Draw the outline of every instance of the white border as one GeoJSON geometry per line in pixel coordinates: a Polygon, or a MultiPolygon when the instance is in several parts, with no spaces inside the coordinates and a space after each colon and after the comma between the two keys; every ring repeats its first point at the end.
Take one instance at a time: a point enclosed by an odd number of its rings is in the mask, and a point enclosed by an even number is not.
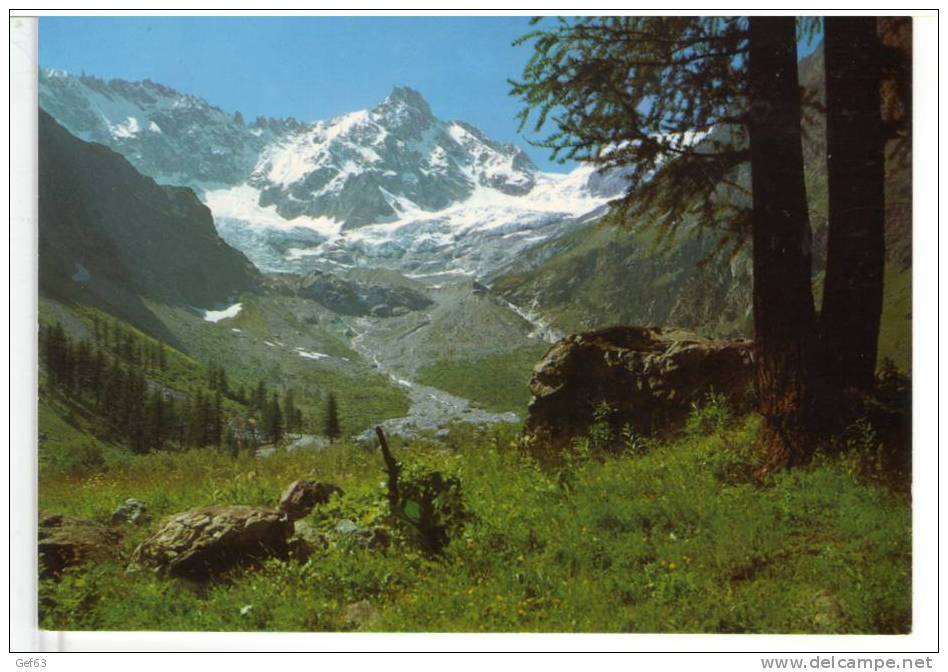
{"type": "MultiPolygon", "coordinates": [[[[14,580],[10,597],[14,608],[11,646],[15,650],[63,650],[306,651],[310,650],[401,651],[725,651],[932,651],[938,647],[936,539],[937,483],[937,367],[937,328],[930,289],[937,286],[937,206],[935,202],[937,154],[937,45],[938,17],[929,12],[914,20],[915,70],[915,98],[913,312],[915,375],[914,592],[913,634],[901,637],[853,636],[595,635],[416,635],[152,633],[39,633],[28,624],[35,623],[35,386],[35,73],[24,79],[24,73],[35,68],[35,43],[18,38],[23,49],[11,49],[12,127],[10,150],[14,192],[11,196],[11,317],[12,358],[10,411],[17,422],[11,424],[11,495],[14,506],[8,513],[13,537],[14,580]],[[22,60],[32,54],[33,63],[22,60]]],[[[373,11],[368,13],[415,15],[530,14],[567,12],[569,5],[550,10],[551,2],[543,2],[544,8],[512,11],[373,11]]],[[[759,656],[749,654],[740,658],[691,655],[684,659],[696,667],[729,669],[739,659],[759,668],[759,656]]],[[[135,14],[119,8],[102,11],[19,12],[15,14],[135,14]]],[[[126,669],[130,661],[124,657],[95,657],[97,665],[126,669]]],[[[749,13],[712,8],[687,11],[669,9],[674,13],[749,13]]],[[[253,657],[227,661],[231,664],[266,664],[261,658],[253,657]]],[[[163,12],[176,15],[207,15],[209,11],[173,11],[163,12]]],[[[854,13],[899,14],[898,10],[873,9],[854,13]]],[[[246,10],[227,14],[302,13],[246,10]]],[[[815,7],[793,10],[802,13],[830,13],[815,7]]],[[[353,14],[351,10],[304,13],[353,14]]],[[[670,664],[658,654],[655,666],[670,664]]],[[[617,13],[619,8],[589,13],[617,13]]]]}
{"type": "Polygon", "coordinates": [[[9,409],[11,482],[9,509],[11,557],[15,561],[16,577],[10,584],[11,638],[16,635],[16,644],[35,649],[39,643],[37,629],[23,626],[36,622],[36,481],[38,474],[36,466],[36,340],[37,308],[36,287],[37,177],[36,173],[37,89],[36,59],[38,46],[35,19],[11,18],[10,91],[15,93],[10,102],[10,226],[9,331],[11,360],[10,387],[9,409]]]}

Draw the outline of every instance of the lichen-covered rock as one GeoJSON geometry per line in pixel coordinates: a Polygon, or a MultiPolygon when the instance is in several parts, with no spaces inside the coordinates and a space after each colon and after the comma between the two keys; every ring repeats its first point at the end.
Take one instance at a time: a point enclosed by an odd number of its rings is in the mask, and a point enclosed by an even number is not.
{"type": "Polygon", "coordinates": [[[343,491],[338,487],[332,484],[305,480],[298,480],[289,485],[283,494],[279,504],[279,509],[285,513],[290,520],[297,520],[306,516],[318,505],[327,503],[334,494],[341,495],[343,491]]]}
{"type": "Polygon", "coordinates": [[[40,574],[44,577],[54,577],[60,575],[65,568],[91,561],[102,561],[117,557],[121,538],[117,532],[99,523],[60,515],[45,515],[40,518],[38,533],[38,552],[40,563],[40,574]]]}
{"type": "Polygon", "coordinates": [[[627,425],[637,434],[650,435],[672,428],[686,418],[694,403],[701,403],[712,390],[739,408],[750,402],[754,369],[753,344],[745,340],[709,340],[687,332],[637,327],[614,327],[603,330],[570,336],[556,343],[535,367],[530,385],[533,396],[525,426],[526,443],[535,453],[554,452],[569,446],[574,439],[587,434],[597,408],[607,403],[609,410],[606,420],[617,433],[627,425]]]}
{"type": "Polygon", "coordinates": [[[123,504],[119,505],[113,513],[111,519],[112,525],[128,524],[141,525],[150,522],[151,518],[144,503],[134,498],[129,498],[123,504]]]}
{"type": "Polygon", "coordinates": [[[271,557],[286,559],[289,551],[288,540],[293,535],[293,524],[284,513],[267,508],[237,505],[199,507],[176,515],[169,519],[159,531],[144,541],[133,553],[129,569],[148,568],[164,574],[200,580],[208,578],[239,565],[251,565],[271,557]]]}

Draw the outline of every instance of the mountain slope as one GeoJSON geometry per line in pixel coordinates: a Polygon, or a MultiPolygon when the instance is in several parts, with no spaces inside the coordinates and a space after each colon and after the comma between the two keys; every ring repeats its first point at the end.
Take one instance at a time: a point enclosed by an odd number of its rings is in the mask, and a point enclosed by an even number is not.
{"type": "Polygon", "coordinates": [[[120,80],[107,81],[91,76],[75,76],[64,72],[41,69],[39,76],[39,105],[72,133],[82,139],[107,145],[124,156],[139,171],[163,183],[184,185],[199,188],[208,185],[232,185],[244,180],[253,169],[260,151],[270,141],[299,126],[299,122],[259,119],[253,128],[247,127],[239,116],[231,116],[200,98],[182,93],[153,81],[131,82],[120,80]]]}
{"type": "Polygon", "coordinates": [[[160,186],[138,172],[124,158],[102,145],[84,142],[72,136],[44,111],[39,112],[39,275],[41,292],[110,307],[131,319],[155,325],[142,299],[173,305],[209,308],[260,286],[260,274],[242,253],[230,247],[216,233],[210,213],[189,188],[160,186]]]}

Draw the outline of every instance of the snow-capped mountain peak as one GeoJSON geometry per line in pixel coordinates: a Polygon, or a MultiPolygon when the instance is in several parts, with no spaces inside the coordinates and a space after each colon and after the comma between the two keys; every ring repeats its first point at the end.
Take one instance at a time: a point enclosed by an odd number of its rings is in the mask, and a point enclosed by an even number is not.
{"type": "Polygon", "coordinates": [[[392,131],[407,131],[412,134],[429,127],[437,121],[428,103],[418,91],[406,86],[395,86],[390,94],[376,107],[372,111],[374,117],[392,131]]]}
{"type": "Polygon", "coordinates": [[[534,186],[536,169],[525,154],[514,146],[495,143],[479,130],[462,122],[445,122],[436,118],[421,93],[407,87],[395,87],[390,95],[372,110],[355,112],[311,125],[263,149],[249,182],[261,191],[260,205],[273,205],[284,218],[309,217],[331,217],[347,229],[389,222],[399,218],[407,209],[434,212],[469,198],[478,185],[510,194],[526,194],[534,186]]]}
{"type": "Polygon", "coordinates": [[[621,192],[624,182],[582,168],[569,175],[541,173],[518,146],[496,142],[470,123],[439,120],[421,93],[407,86],[396,86],[377,106],[309,124],[291,119],[259,118],[248,126],[239,113],[229,114],[200,98],[151,82],[108,81],[46,70],[40,76],[40,105],[81,138],[106,144],[122,154],[141,171],[162,182],[192,186],[211,209],[221,234],[265,270],[304,268],[318,258],[345,264],[376,262],[415,272],[444,269],[483,274],[510,260],[517,251],[557,234],[621,192]]]}

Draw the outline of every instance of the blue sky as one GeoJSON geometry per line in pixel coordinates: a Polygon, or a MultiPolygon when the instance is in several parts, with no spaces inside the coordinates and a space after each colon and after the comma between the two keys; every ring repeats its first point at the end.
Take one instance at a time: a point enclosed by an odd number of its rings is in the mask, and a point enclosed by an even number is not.
{"type": "Polygon", "coordinates": [[[403,17],[171,18],[43,17],[40,22],[40,62],[43,66],[96,75],[103,78],[150,79],[202,97],[228,112],[239,111],[250,121],[257,116],[294,117],[308,122],[374,106],[390,92],[393,85],[407,85],[422,92],[439,118],[465,120],[483,129],[494,139],[520,144],[543,169],[560,171],[568,169],[549,161],[547,151],[530,147],[518,133],[515,116],[521,105],[509,96],[507,78],[518,78],[531,53],[530,47],[512,47],[512,41],[529,30],[528,17],[403,17]]]}

